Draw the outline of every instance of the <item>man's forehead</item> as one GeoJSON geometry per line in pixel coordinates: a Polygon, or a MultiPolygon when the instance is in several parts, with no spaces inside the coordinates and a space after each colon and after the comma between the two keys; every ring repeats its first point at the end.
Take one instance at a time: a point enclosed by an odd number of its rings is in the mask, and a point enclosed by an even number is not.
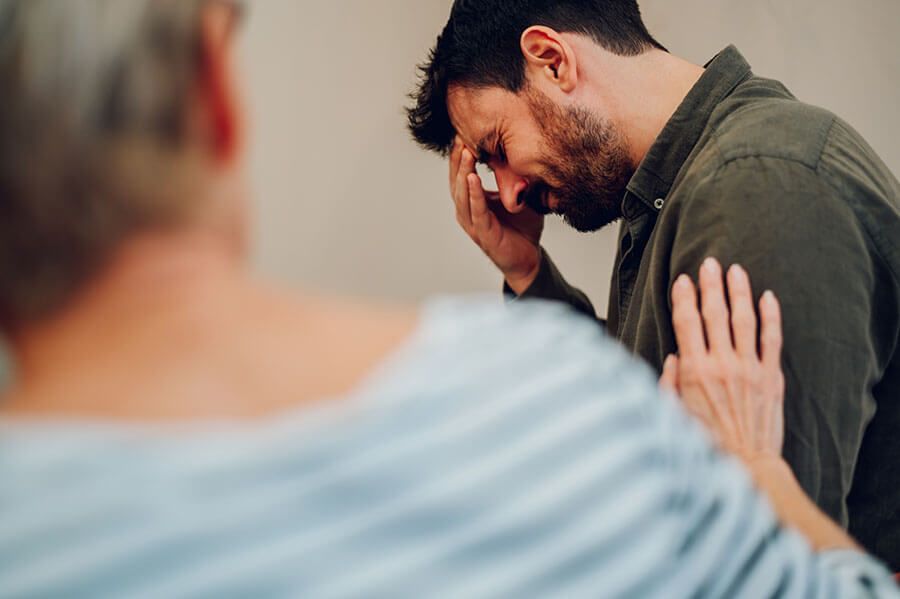
{"type": "Polygon", "coordinates": [[[495,134],[503,119],[509,116],[512,104],[519,100],[517,95],[499,87],[483,87],[451,86],[448,91],[447,98],[448,113],[452,124],[468,147],[474,148],[495,134]]]}

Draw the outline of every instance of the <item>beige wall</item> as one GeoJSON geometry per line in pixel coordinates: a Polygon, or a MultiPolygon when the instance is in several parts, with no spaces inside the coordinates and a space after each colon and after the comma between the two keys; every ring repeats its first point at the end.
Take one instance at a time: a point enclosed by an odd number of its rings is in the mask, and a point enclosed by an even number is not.
{"type": "MultiPolygon", "coordinates": [[[[257,0],[253,2],[245,40],[255,131],[252,159],[253,185],[257,196],[256,263],[263,272],[298,285],[372,297],[417,300],[434,293],[485,290],[495,292],[500,284],[492,266],[457,228],[446,189],[446,169],[442,161],[417,149],[406,135],[402,107],[414,81],[414,65],[422,60],[448,16],[451,0],[337,0],[329,3],[294,0],[257,0]]],[[[702,64],[728,43],[736,42],[759,74],[782,79],[801,99],[833,109],[858,128],[896,173],[900,173],[900,57],[895,28],[900,19],[899,0],[677,0],[643,0],[642,7],[650,30],[673,52],[702,64]]],[[[614,248],[614,230],[581,236],[553,218],[544,242],[571,281],[584,287],[604,312],[614,248]]]]}

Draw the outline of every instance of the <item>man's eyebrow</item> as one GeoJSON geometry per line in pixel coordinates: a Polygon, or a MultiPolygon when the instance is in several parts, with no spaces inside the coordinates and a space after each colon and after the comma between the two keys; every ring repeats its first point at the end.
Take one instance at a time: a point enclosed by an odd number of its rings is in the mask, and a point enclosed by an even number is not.
{"type": "Polygon", "coordinates": [[[484,136],[479,141],[476,149],[478,153],[478,160],[485,163],[488,162],[493,153],[486,149],[495,147],[498,136],[498,130],[495,128],[484,136]]]}

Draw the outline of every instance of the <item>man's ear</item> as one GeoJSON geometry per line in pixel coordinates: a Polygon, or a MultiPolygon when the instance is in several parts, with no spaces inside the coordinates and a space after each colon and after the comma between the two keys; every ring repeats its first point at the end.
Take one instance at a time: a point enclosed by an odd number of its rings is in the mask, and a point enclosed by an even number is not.
{"type": "Polygon", "coordinates": [[[558,32],[546,26],[532,26],[525,30],[522,35],[520,41],[521,50],[526,60],[526,71],[531,73],[534,82],[542,79],[566,93],[573,91],[577,83],[578,76],[576,58],[572,47],[566,43],[558,32]]]}
{"type": "Polygon", "coordinates": [[[222,163],[230,162],[238,156],[243,146],[243,116],[239,94],[239,89],[233,57],[233,39],[236,20],[234,9],[224,3],[209,2],[202,9],[199,25],[199,100],[207,131],[209,150],[216,161],[222,163]]]}

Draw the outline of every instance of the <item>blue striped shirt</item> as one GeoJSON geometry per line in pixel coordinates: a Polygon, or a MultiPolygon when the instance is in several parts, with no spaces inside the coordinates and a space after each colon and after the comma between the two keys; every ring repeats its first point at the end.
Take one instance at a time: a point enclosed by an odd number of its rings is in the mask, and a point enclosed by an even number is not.
{"type": "Polygon", "coordinates": [[[815,554],[797,533],[783,530],[740,466],[712,449],[703,431],[669,398],[658,396],[654,377],[591,324],[560,306],[524,303],[506,308],[477,300],[441,300],[426,308],[416,334],[349,397],[252,425],[227,423],[157,427],[63,422],[0,423],[0,597],[313,597],[665,597],[900,597],[883,566],[855,551],[815,554]]]}

